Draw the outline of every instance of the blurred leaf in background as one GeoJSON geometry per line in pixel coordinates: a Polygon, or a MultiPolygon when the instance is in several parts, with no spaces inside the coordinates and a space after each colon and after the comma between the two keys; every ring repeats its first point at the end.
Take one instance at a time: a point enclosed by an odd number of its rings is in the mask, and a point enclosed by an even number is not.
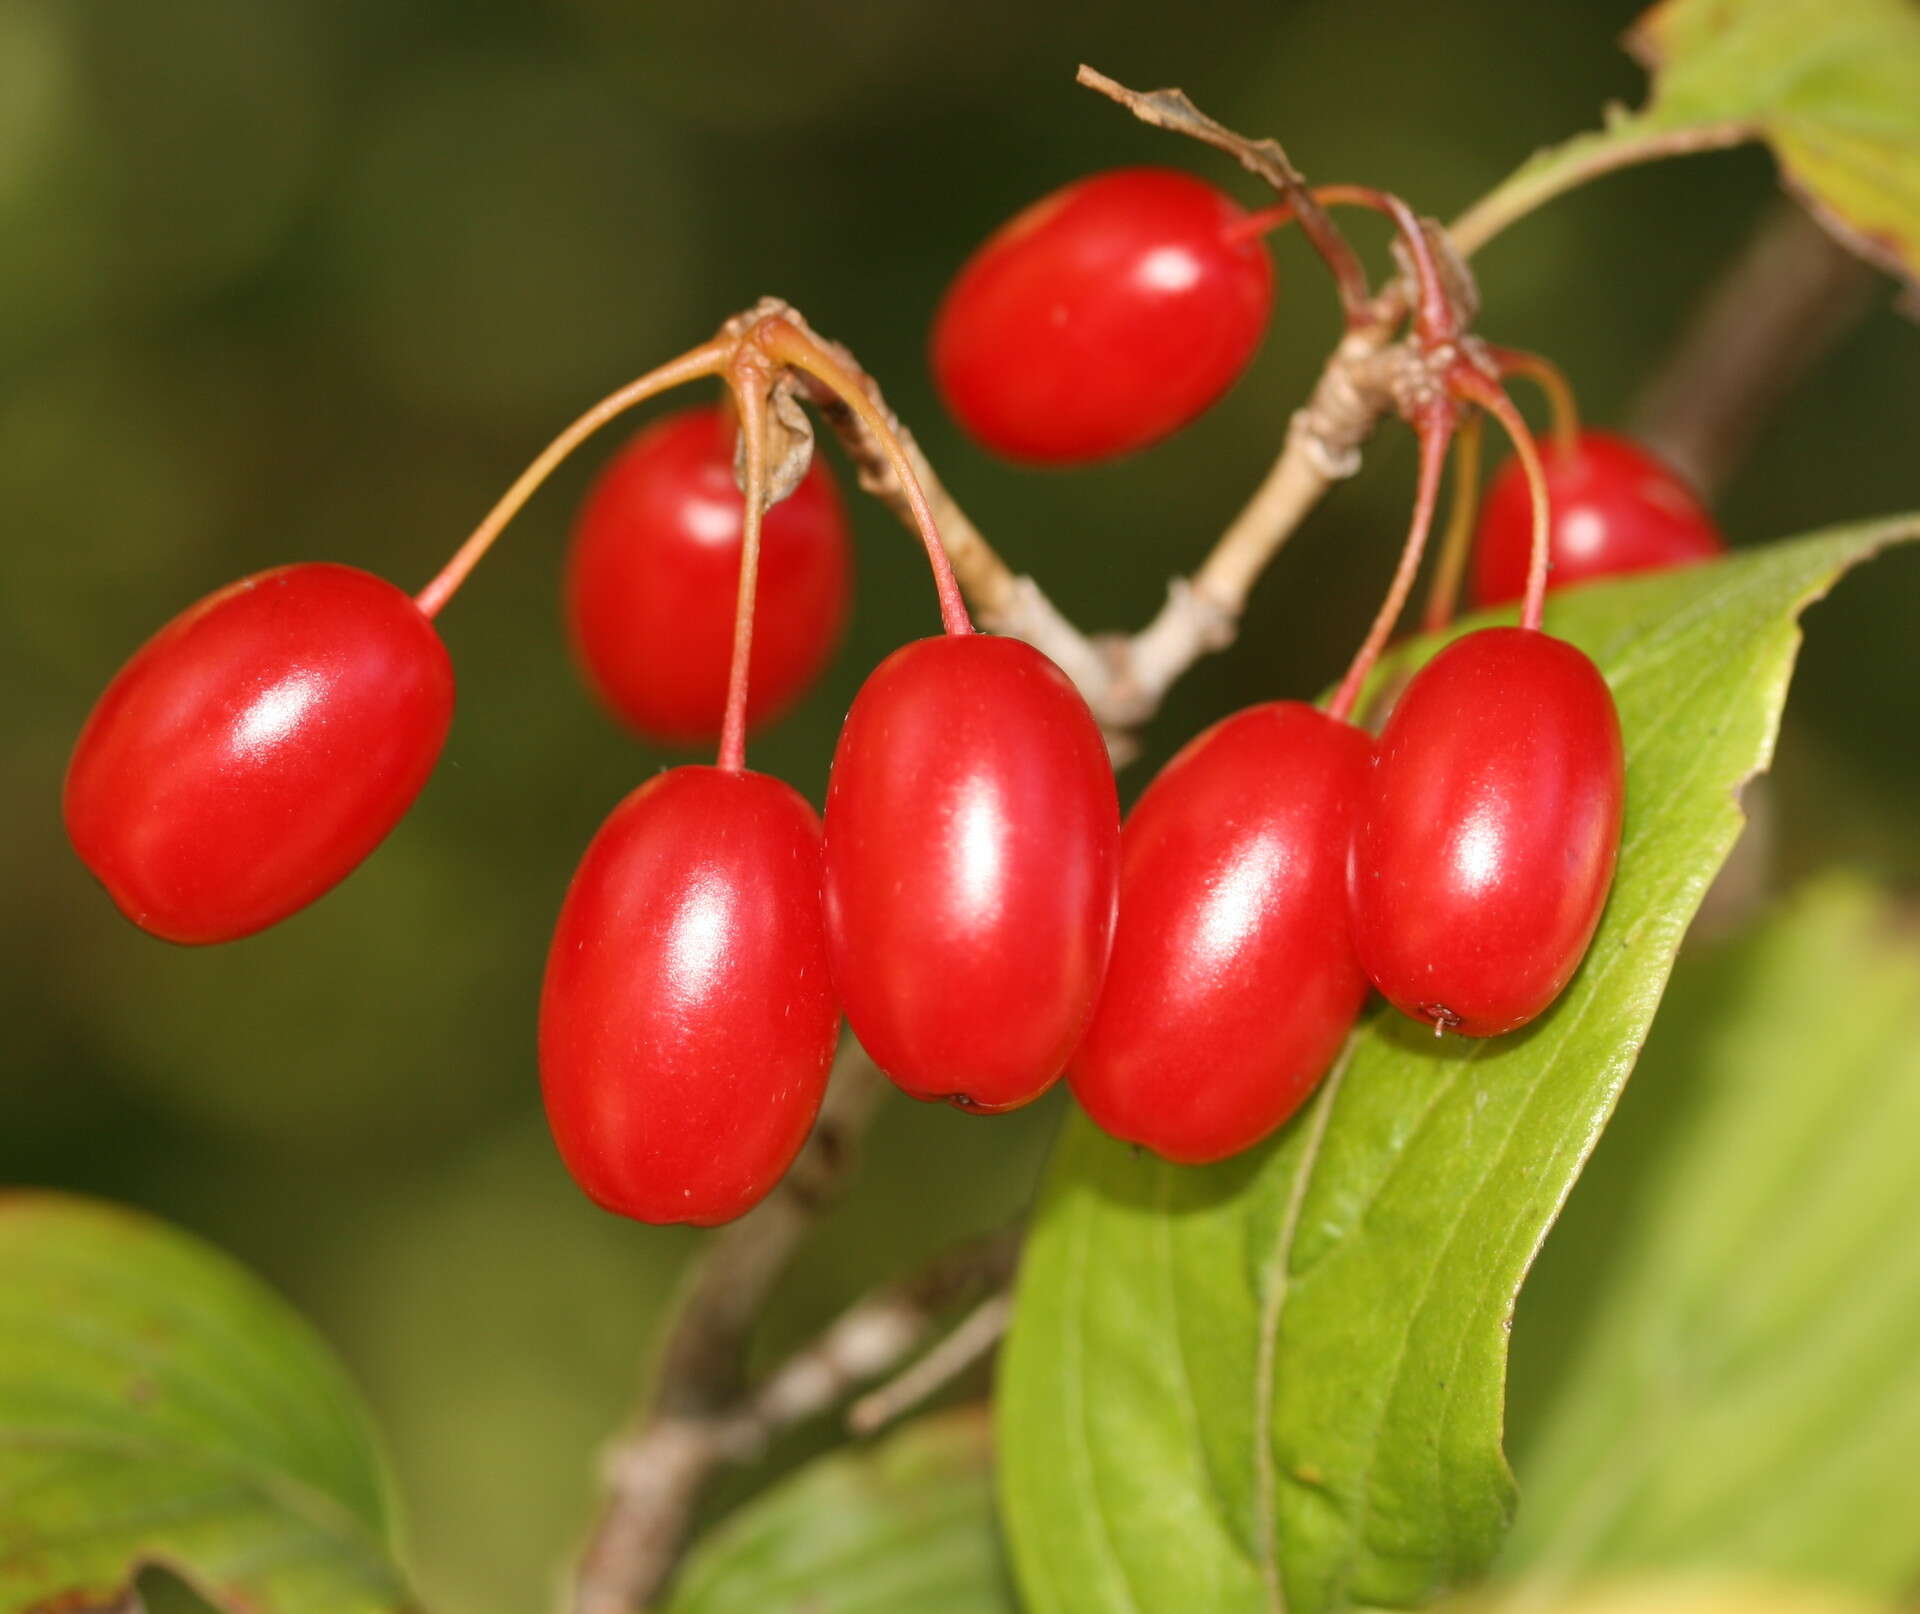
{"type": "Polygon", "coordinates": [[[919,1419],[866,1446],[852,1447],[814,1461],[727,1520],[700,1543],[681,1570],[662,1614],[1011,1614],[1019,1610],[1002,1561],[992,1502],[990,1420],[985,1409],[974,1405],[919,1419]]]}
{"type": "Polygon", "coordinates": [[[1753,935],[1696,962],[1677,985],[1622,1108],[1522,1298],[1515,1326],[1515,1434],[1522,1503],[1502,1568],[1554,1587],[1597,1575],[1660,1570],[1734,1570],[1897,1598],[1920,1578],[1912,1454],[1920,1438],[1920,1390],[1913,1347],[1920,1336],[1920,1185],[1909,1156],[1920,1127],[1920,941],[1911,914],[1854,879],[1832,877],[1798,894],[1753,935]]]}
{"type": "Polygon", "coordinates": [[[0,1566],[0,1608],[115,1607],[141,1567],[162,1562],[222,1606],[281,1614],[395,1614],[410,1603],[394,1558],[393,1503],[365,1413],[325,1348],[283,1303],[221,1255],[146,1217],[100,1203],[51,1193],[14,1193],[0,1199],[0,1566]]]}

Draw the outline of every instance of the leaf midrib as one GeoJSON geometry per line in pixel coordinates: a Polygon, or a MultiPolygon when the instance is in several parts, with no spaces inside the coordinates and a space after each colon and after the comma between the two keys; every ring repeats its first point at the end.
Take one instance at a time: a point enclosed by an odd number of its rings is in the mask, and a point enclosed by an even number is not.
{"type": "MultiPolygon", "coordinates": [[[[1260,1526],[1260,1568],[1267,1587],[1269,1614],[1288,1614],[1288,1602],[1278,1566],[1278,1475],[1272,1440],[1275,1356],[1280,1322],[1296,1281],[1289,1268],[1302,1213],[1338,1091],[1361,1026],[1326,1083],[1290,1187],[1288,1203],[1271,1263],[1278,1273],[1262,1316],[1259,1367],[1256,1376],[1255,1459],[1260,1526]]],[[[1745,595],[1761,591],[1762,579],[1749,579],[1703,596],[1694,608],[1662,623],[1660,632],[1634,636],[1616,660],[1612,688],[1660,667],[1668,640],[1684,637],[1675,630],[1676,620],[1715,615],[1745,595]]],[[[1420,1130],[1443,1104],[1489,1044],[1480,1041],[1452,1066],[1421,1119],[1351,1225],[1357,1233],[1407,1157],[1420,1130]]],[[[1368,1467],[1361,1479],[1345,1571],[1351,1573],[1371,1510],[1371,1466],[1407,1360],[1404,1346],[1397,1355],[1368,1451],[1368,1467]]],[[[1684,794],[1704,762],[1698,754],[1680,784],[1660,795],[1654,811],[1620,847],[1623,861],[1641,843],[1647,823],[1684,794]]],[[[1551,1064],[1532,1083],[1494,1164],[1503,1163],[1529,1106],[1546,1084],[1551,1064]]],[[[1599,963],[1596,990],[1583,1002],[1575,1028],[1586,1019],[1617,970],[1616,953],[1599,963]]],[[[1430,1294],[1437,1262],[1429,1266],[1426,1287],[1408,1315],[1407,1336],[1430,1294]]],[[[1449,1248],[1465,1218],[1465,1197],[1441,1248],[1449,1248]]],[[[1657,733],[1684,702],[1674,702],[1652,732],[1657,733]]],[[[1696,693],[1712,674],[1709,667],[1688,688],[1696,693]]],[[[1491,1166],[1473,1187],[1477,1196],[1493,1173],[1491,1166]]],[[[1644,748],[1648,733],[1636,738],[1636,750],[1644,748]]]]}

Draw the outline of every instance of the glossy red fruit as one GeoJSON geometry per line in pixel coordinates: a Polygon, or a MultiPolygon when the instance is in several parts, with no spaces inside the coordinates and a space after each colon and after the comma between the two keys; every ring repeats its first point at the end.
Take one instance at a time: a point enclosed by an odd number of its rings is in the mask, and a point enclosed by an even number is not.
{"type": "Polygon", "coordinates": [[[334,886],[369,854],[410,806],[434,766],[451,721],[455,691],[451,664],[439,635],[406,594],[384,579],[343,565],[292,565],[246,578],[206,598],[167,624],[118,672],[87,720],[69,766],[63,799],[66,829],[78,853],[129,919],[162,939],[190,945],[233,940],[284,919],[334,886]]]}
{"type": "Polygon", "coordinates": [[[1442,651],[1407,684],[1380,736],[1358,811],[1350,871],[1353,936],[1362,965],[1378,989],[1404,1013],[1472,1037],[1497,1035],[1526,1024],[1555,1000],[1582,959],[1606,901],[1620,837],[1625,768],[1617,714],[1604,678],[1582,651],[1541,631],[1494,627],[1466,635],[1442,651]]]}
{"type": "Polygon", "coordinates": [[[826,1086],[840,1021],[829,982],[821,905],[820,822],[810,806],[785,783],[765,775],[686,765],[657,775],[623,801],[594,838],[568,890],[549,956],[540,1014],[540,1069],[549,1125],[568,1169],[589,1197],[608,1210],[651,1223],[719,1224],[740,1215],[773,1189],[806,1139],[826,1086]]]}
{"type": "Polygon", "coordinates": [[[1116,789],[1104,742],[1082,698],[1052,661],[1022,642],[980,634],[921,640],[896,651],[870,675],[849,712],[833,761],[826,811],[826,906],[834,979],[850,1025],[875,1063],[909,1094],[985,1112],[1012,1108],[1036,1098],[1059,1075],[1087,1025],[1107,964],[1115,916],[1119,831],[1116,789]]]}
{"type": "Polygon", "coordinates": [[[962,268],[936,316],[931,347],[935,380],[952,414],[983,445],[1014,459],[1049,465],[1084,463],[1138,450],[1190,422],[1230,386],[1250,360],[1264,332],[1272,301],[1272,267],[1264,242],[1232,233],[1247,215],[1233,200],[1189,174],[1161,168],[1128,168],[1092,176],[1037,201],[996,232],[962,268]]]}
{"type": "Polygon", "coordinates": [[[1346,858],[1356,799],[1368,769],[1372,741],[1364,732],[1299,702],[1260,705],[1224,720],[1188,744],[1141,795],[1123,829],[1119,922],[1107,978],[1091,1027],[1068,1068],[1074,1094],[1091,1118],[1109,1133],[1182,1163],[1210,1163],[1250,1148],[1295,1113],[1337,1055],[1369,989],[1349,936],[1346,858]]]}
{"type": "MultiPolygon", "coordinates": [[[[565,613],[578,660],[604,704],[634,729],[657,741],[679,745],[707,743],[720,733],[726,698],[745,507],[733,473],[734,430],[720,407],[697,407],[663,418],[634,437],[602,472],[583,505],[571,543],[564,590],[565,613]]],[[[785,710],[808,688],[833,654],[847,620],[852,562],[845,511],[819,454],[793,493],[766,512],[763,528],[747,716],[750,725],[765,723],[785,710]]]]}
{"type": "MultiPolygon", "coordinates": [[[[1650,452],[1622,435],[1586,430],[1569,452],[1546,448],[1544,462],[1551,511],[1549,589],[1557,589],[1595,578],[1690,564],[1723,555],[1726,547],[1711,517],[1685,481],[1650,452]]],[[[1525,476],[1517,460],[1509,460],[1490,482],[1477,530],[1473,582],[1475,603],[1489,605],[1519,598],[1524,591],[1532,540],[1532,504],[1525,476]]]]}

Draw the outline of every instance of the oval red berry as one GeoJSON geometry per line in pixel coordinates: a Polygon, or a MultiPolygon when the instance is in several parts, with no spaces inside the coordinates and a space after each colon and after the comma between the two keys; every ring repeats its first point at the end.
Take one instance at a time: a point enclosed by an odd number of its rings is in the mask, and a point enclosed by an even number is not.
{"type": "Polygon", "coordinates": [[[588,1196],[606,1209],[647,1222],[715,1225],[741,1215],[775,1186],[806,1139],[826,1086],[840,1021],[829,982],[821,902],[820,820],[796,791],[767,775],[689,766],[656,775],[617,807],[590,845],[568,891],[551,946],[540,1011],[540,1069],[550,1128],[568,1169],[588,1196]]]}
{"type": "Polygon", "coordinates": [[[851,1027],[878,1066],[908,1093],[981,1111],[1012,1108],[1036,1098],[1057,1078],[1087,1025],[1107,965],[1116,905],[1119,826],[1116,789],[1104,742],[1082,698],[1055,665],[1025,643],[981,634],[921,640],[896,651],[870,675],[849,712],[833,761],[826,811],[826,907],[835,982],[851,1027]]]}
{"type": "Polygon", "coordinates": [[[1363,966],[1381,993],[1406,1014],[1469,1036],[1491,1036],[1523,1026],[1551,1004],[1575,973],[1604,908],[1619,844],[1624,800],[1624,762],[1617,714],[1604,678],[1579,649],[1542,631],[1494,627],[1466,635],[1443,650],[1408,683],[1382,731],[1358,809],[1350,873],[1354,943],[1363,966]]]}
{"type": "MultiPolygon", "coordinates": [[[[637,732],[665,744],[709,743],[719,735],[725,708],[745,507],[733,471],[734,430],[725,410],[705,405],[665,417],[631,439],[600,474],[581,510],[570,547],[564,591],[566,621],[578,661],[604,704],[637,732]]],[[[851,592],[851,554],[845,510],[823,458],[818,454],[793,493],[767,511],[763,524],[747,715],[751,726],[779,716],[810,687],[831,657],[845,627],[851,592]]]]}
{"type": "Polygon", "coordinates": [[[129,919],[161,938],[190,945],[233,940],[282,920],[336,885],[372,851],[411,805],[435,764],[451,721],[455,692],[451,664],[439,635],[406,594],[384,579],[344,566],[317,563],[290,566],[249,577],[202,600],[161,629],[120,671],[96,704],[76,745],[65,783],[64,817],[73,846],[129,919]]]}
{"type": "Polygon", "coordinates": [[[1112,959],[1092,1025],[1068,1069],[1075,1096],[1092,1119],[1111,1134],[1184,1164],[1217,1161],[1255,1145],[1296,1111],[1337,1055],[1369,989],[1350,940],[1346,880],[1354,806],[1368,768],[1371,740],[1361,731],[1299,702],[1257,706],[1224,720],[1189,743],[1142,794],[1123,829],[1119,920],[1112,959]]]}
{"type": "MultiPolygon", "coordinates": [[[[1568,451],[1547,446],[1543,454],[1550,509],[1548,586],[1550,591],[1597,578],[1689,564],[1718,557],[1726,548],[1710,515],[1683,480],[1655,456],[1631,440],[1609,433],[1587,430],[1568,451]]],[[[1511,460],[1491,479],[1477,530],[1472,592],[1478,605],[1491,605],[1519,598],[1524,591],[1532,541],[1532,501],[1520,463],[1511,460]]]]}
{"type": "Polygon", "coordinates": [[[1162,168],[1127,168],[1089,177],[1034,204],[996,232],[961,269],[935,318],[932,342],[934,379],[954,417],[984,445],[1015,460],[1065,466],[1126,454],[1166,436],[1201,414],[1244,370],[1264,333],[1272,301],[1272,265],[1263,241],[1236,232],[1248,215],[1232,199],[1191,175],[1162,168]]]}

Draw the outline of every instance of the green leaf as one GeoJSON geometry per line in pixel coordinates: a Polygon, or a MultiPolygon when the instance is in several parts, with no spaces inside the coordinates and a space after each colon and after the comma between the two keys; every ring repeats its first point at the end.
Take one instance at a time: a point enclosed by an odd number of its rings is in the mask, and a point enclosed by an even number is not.
{"type": "Polygon", "coordinates": [[[918,1420],[869,1448],[844,1449],[813,1462],[729,1518],[693,1550],[663,1614],[1016,1614],[993,1518],[990,1427],[982,1410],[963,1409],[918,1420]]]}
{"type": "MultiPolygon", "coordinates": [[[[1627,1106],[1633,1136],[1608,1141],[1574,1201],[1570,1232],[1594,1211],[1637,1200],[1630,1227],[1601,1224],[1624,1245],[1594,1286],[1591,1319],[1540,1428],[1519,1461],[1523,1502],[1502,1565],[1553,1583],[1628,1570],[1720,1568],[1842,1586],[1891,1600],[1920,1579],[1920,1532],[1914,1528],[1914,1455],[1920,1444],[1920,1178],[1911,1160],[1920,1129],[1920,937],[1858,883],[1831,880],[1810,890],[1730,955],[1691,965],[1676,985],[1673,1036],[1664,1018],[1627,1106]]],[[[1521,1304],[1518,1351],[1564,1354],[1563,1333],[1532,1335],[1534,1311],[1521,1304]]],[[[1556,1238],[1540,1276],[1567,1287],[1556,1238]]],[[[1567,1251],[1592,1283],[1595,1264],[1575,1245],[1567,1251]]]]}
{"type": "Polygon", "coordinates": [[[1437,1605],[1434,1614],[1898,1614],[1887,1605],[1867,1603],[1827,1587],[1814,1587],[1749,1578],[1689,1577],[1611,1579],[1544,1598],[1536,1587],[1525,1585],[1509,1590],[1502,1588],[1437,1605]]]}
{"type": "Polygon", "coordinates": [[[403,1608],[408,1601],[392,1559],[390,1505],[364,1413],[338,1367],[303,1322],[263,1286],[219,1253],[145,1216],[78,1198],[33,1192],[0,1196],[0,1611],[110,1605],[143,1565],[165,1566],[218,1606],[247,1614],[368,1614],[403,1608]]]}
{"type": "Polygon", "coordinates": [[[1178,1168],[1108,1139],[1077,1117],[1058,1146],[1025,1260],[1000,1395],[1003,1513],[1030,1610],[1283,1609],[1306,1614],[1356,1601],[1403,1607],[1470,1580],[1492,1560],[1512,1512],[1513,1486],[1501,1449],[1506,1330],[1522,1275],[1604,1124],[1647,1031],[1684,929],[1741,825],[1735,792],[1769,757],[1799,637],[1795,618],[1847,568],[1888,542],[1920,534],[1918,517],[1769,546],[1705,567],[1570,591],[1551,600],[1548,626],[1584,647],[1611,679],[1629,759],[1624,843],[1609,906],[1583,968],[1557,1005],[1522,1033],[1482,1043],[1442,1040],[1390,1011],[1374,1015],[1313,1101],[1268,1146],[1212,1168],[1178,1168]]]}
{"type": "Polygon", "coordinates": [[[1664,0],[1643,15],[1627,42],[1654,75],[1646,107],[1614,117],[1606,128],[1541,152],[1461,222],[1470,246],[1553,195],[1611,169],[1652,158],[1760,138],[1772,145],[1785,181],[1848,247],[1909,281],[1920,281],[1920,8],[1910,0],[1664,0]]]}

